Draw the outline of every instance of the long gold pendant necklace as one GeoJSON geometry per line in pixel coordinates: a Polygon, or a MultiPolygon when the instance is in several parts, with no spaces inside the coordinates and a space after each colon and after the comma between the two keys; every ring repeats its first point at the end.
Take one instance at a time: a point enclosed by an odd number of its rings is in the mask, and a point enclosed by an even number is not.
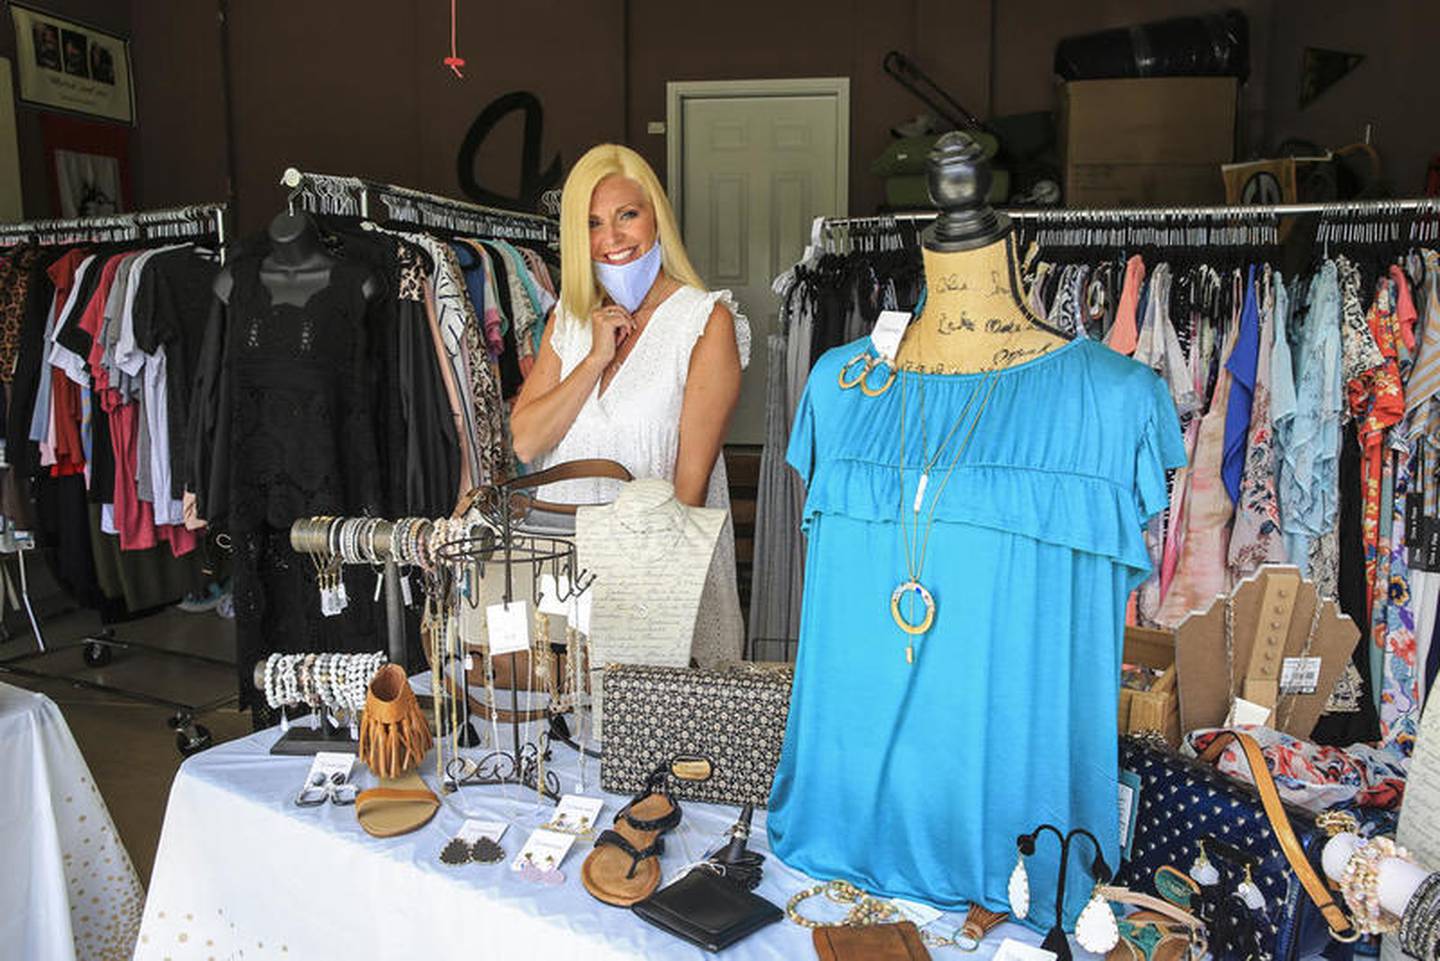
{"type": "MultiPolygon", "coordinates": [[[[904,536],[907,579],[895,588],[890,599],[891,614],[898,627],[907,635],[906,664],[914,663],[914,638],[926,634],[934,624],[937,606],[933,596],[921,581],[938,503],[972,438],[997,383],[997,368],[992,368],[970,394],[951,428],[928,461],[923,462],[910,512],[915,535],[912,539],[902,502],[901,527],[904,536]],[[938,485],[929,507],[922,537],[920,516],[924,508],[930,473],[967,417],[977,397],[981,397],[980,405],[938,485]],[[916,624],[914,605],[917,600],[925,605],[923,618],[916,624]],[[909,617],[901,613],[901,600],[909,600],[909,617]]],[[[899,468],[902,501],[904,496],[906,460],[906,414],[907,378],[906,372],[901,374],[900,393],[900,457],[899,468]]],[[[921,459],[925,456],[924,383],[922,374],[919,391],[922,438],[921,459]]]]}

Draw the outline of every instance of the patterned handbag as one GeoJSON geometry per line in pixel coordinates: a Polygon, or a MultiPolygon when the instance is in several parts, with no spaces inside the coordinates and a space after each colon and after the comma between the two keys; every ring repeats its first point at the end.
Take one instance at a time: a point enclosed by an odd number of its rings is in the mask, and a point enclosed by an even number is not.
{"type": "Polygon", "coordinates": [[[726,670],[710,670],[611,664],[603,672],[604,733],[601,770],[602,787],[608,792],[625,795],[637,793],[657,766],[668,765],[675,775],[669,787],[678,798],[735,805],[766,806],[784,738],[793,674],[792,666],[746,664],[726,670]]]}
{"type": "Polygon", "coordinates": [[[1349,961],[1354,931],[1318,869],[1327,834],[1316,825],[1315,815],[1282,803],[1257,745],[1248,735],[1226,732],[1197,760],[1189,759],[1150,739],[1122,738],[1120,744],[1121,781],[1135,792],[1129,799],[1130,823],[1121,827],[1125,843],[1117,882],[1138,891],[1174,894],[1155,880],[1162,867],[1184,875],[1201,852],[1218,871],[1219,880],[1211,889],[1223,895],[1240,890],[1248,873],[1264,904],[1247,910],[1236,901],[1227,907],[1227,918],[1244,909],[1250,912],[1245,925],[1211,923],[1210,949],[1219,961],[1246,961],[1257,956],[1266,961],[1295,961],[1324,951],[1329,961],[1349,961]],[[1258,786],[1245,785],[1218,772],[1210,764],[1232,738],[1239,740],[1258,786]]]}

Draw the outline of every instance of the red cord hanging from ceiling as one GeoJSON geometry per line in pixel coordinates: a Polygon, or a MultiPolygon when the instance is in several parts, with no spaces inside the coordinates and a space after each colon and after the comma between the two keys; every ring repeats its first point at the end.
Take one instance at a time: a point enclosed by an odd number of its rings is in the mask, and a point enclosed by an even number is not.
{"type": "Polygon", "coordinates": [[[464,75],[460,69],[465,66],[466,61],[458,55],[456,43],[456,0],[450,0],[450,55],[444,58],[442,62],[445,66],[449,67],[457,78],[463,79],[464,75]]]}

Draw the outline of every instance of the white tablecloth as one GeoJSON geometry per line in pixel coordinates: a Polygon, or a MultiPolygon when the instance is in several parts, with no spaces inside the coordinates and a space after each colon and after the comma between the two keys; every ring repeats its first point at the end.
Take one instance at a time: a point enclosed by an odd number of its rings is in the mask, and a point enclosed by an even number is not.
{"type": "Polygon", "coordinates": [[[47,696],[0,683],[0,861],[6,879],[0,883],[0,957],[52,961],[121,961],[132,956],[145,894],[88,768],[59,709],[47,696]]]}
{"type": "MultiPolygon", "coordinates": [[[[505,864],[452,867],[439,863],[438,853],[467,817],[510,821],[501,843],[512,860],[538,820],[534,793],[513,786],[467,787],[447,798],[432,822],[416,832],[383,841],[364,834],[349,807],[298,808],[292,803],[311,759],[268,755],[278,728],[206,750],[184,762],[173,785],[135,957],[138,961],[222,958],[357,961],[406,958],[525,957],[540,961],[710,957],[707,953],[654,928],[627,910],[604,905],[587,894],[579,879],[590,842],[578,840],[561,867],[566,882],[552,889],[525,881],[505,864]]],[[[684,822],[666,837],[665,878],[704,854],[733,822],[739,809],[683,801],[684,822]]],[[[810,932],[784,919],[724,952],[731,961],[814,958],[810,932]]],[[[780,906],[811,881],[768,855],[759,894],[780,906]]],[[[557,743],[551,768],[561,775],[562,792],[574,791],[578,774],[577,752],[557,743]]],[[[1040,935],[1007,923],[972,957],[984,961],[1006,935],[1038,945],[1040,935]]],[[[835,921],[844,914],[821,898],[806,902],[806,913],[835,921]]],[[[756,812],[751,845],[766,852],[763,810],[756,812]]],[[[590,760],[588,793],[599,794],[599,761],[590,760]]],[[[606,794],[605,821],[629,799],[606,794]]],[[[948,934],[964,919],[948,914],[933,929],[948,934]]],[[[433,755],[420,770],[432,790],[436,789],[433,755]]],[[[369,772],[357,764],[361,787],[374,784],[369,772]]]]}

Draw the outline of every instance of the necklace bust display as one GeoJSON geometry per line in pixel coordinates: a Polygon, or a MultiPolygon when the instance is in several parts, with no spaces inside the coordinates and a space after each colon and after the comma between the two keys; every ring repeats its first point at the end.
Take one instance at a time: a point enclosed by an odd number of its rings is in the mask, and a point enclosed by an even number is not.
{"type": "MultiPolygon", "coordinates": [[[[723,509],[693,508],[679,502],[669,481],[651,478],[628,482],[610,505],[579,508],[576,513],[576,546],[579,563],[595,575],[591,627],[593,688],[599,692],[599,674],[607,663],[629,663],[662,666],[689,666],[701,596],[726,514],[723,509]]],[[[600,730],[603,694],[597,694],[596,720],[600,730]]]]}

